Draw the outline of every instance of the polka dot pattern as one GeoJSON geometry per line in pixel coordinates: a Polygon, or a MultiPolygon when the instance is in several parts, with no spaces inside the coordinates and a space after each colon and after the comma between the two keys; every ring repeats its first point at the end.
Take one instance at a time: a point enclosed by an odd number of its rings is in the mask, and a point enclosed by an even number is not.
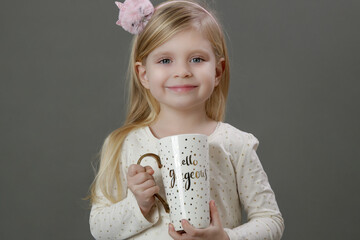
{"type": "MultiPolygon", "coordinates": [[[[210,185],[210,198],[215,200],[224,229],[231,239],[280,239],[284,229],[284,222],[276,202],[275,196],[269,184],[267,175],[263,169],[256,152],[259,142],[252,134],[241,131],[225,123],[220,123],[214,133],[208,137],[209,151],[209,172],[208,177],[210,185]],[[248,220],[245,224],[241,222],[241,209],[245,210],[248,220]]],[[[148,152],[159,154],[158,141],[152,134],[149,128],[142,128],[130,133],[123,145],[122,160],[120,168],[123,191],[125,198],[119,202],[114,204],[110,202],[98,192],[101,201],[93,205],[90,214],[90,230],[95,239],[172,239],[168,234],[168,225],[171,221],[160,202],[156,202],[148,219],[144,218],[133,195],[126,187],[126,174],[129,166],[137,162],[138,158],[148,152]]],[[[152,158],[145,158],[141,164],[150,166],[155,170],[154,176],[156,184],[160,187],[160,195],[165,196],[161,170],[152,158]]]]}

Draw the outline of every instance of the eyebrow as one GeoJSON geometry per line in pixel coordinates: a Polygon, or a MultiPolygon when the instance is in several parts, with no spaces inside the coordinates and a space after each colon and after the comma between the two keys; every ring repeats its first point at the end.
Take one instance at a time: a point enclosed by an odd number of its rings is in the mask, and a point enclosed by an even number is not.
{"type": "Polygon", "coordinates": [[[162,51],[155,53],[153,56],[153,58],[157,58],[164,55],[170,55],[174,54],[168,51],[162,51]]]}
{"type": "MultiPolygon", "coordinates": [[[[194,54],[203,54],[207,56],[211,56],[210,55],[209,51],[202,48],[196,48],[198,49],[193,49],[189,51],[189,55],[194,54]]],[[[152,56],[154,58],[158,58],[162,56],[170,56],[174,54],[173,52],[169,51],[160,51],[156,53],[152,56]]]]}

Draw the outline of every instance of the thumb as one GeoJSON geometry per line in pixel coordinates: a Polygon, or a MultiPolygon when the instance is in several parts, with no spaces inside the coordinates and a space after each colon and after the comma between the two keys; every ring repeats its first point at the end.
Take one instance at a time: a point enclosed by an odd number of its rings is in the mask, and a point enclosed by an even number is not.
{"type": "Polygon", "coordinates": [[[210,213],[211,221],[211,225],[218,226],[222,227],[221,220],[216,206],[215,205],[215,201],[213,200],[211,200],[209,204],[210,204],[210,213]]]}
{"type": "Polygon", "coordinates": [[[155,171],[153,169],[151,166],[145,166],[145,172],[150,173],[148,174],[153,175],[155,171]]]}

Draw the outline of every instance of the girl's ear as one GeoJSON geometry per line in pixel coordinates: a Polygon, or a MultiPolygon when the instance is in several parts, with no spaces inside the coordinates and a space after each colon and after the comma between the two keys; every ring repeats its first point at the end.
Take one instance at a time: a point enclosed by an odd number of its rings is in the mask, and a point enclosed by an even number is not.
{"type": "Polygon", "coordinates": [[[135,65],[136,71],[140,80],[141,84],[147,89],[149,89],[149,84],[146,74],[146,67],[140,62],[136,62],[135,65]]]}
{"type": "Polygon", "coordinates": [[[215,86],[219,86],[218,85],[220,82],[222,76],[225,69],[225,60],[224,58],[220,58],[216,66],[215,79],[215,86]]]}

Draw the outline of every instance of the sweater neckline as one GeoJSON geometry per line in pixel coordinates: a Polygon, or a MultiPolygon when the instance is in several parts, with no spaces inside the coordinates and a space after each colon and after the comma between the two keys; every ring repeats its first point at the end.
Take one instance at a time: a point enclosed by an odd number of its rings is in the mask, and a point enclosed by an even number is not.
{"type": "MultiPolygon", "coordinates": [[[[156,137],[155,137],[151,130],[149,126],[145,126],[144,128],[145,132],[149,135],[152,140],[160,141],[159,140],[161,139],[156,137]]],[[[209,141],[215,136],[222,124],[223,123],[219,121],[217,124],[217,125],[214,131],[209,135],[208,134],[208,139],[209,141]]]]}

